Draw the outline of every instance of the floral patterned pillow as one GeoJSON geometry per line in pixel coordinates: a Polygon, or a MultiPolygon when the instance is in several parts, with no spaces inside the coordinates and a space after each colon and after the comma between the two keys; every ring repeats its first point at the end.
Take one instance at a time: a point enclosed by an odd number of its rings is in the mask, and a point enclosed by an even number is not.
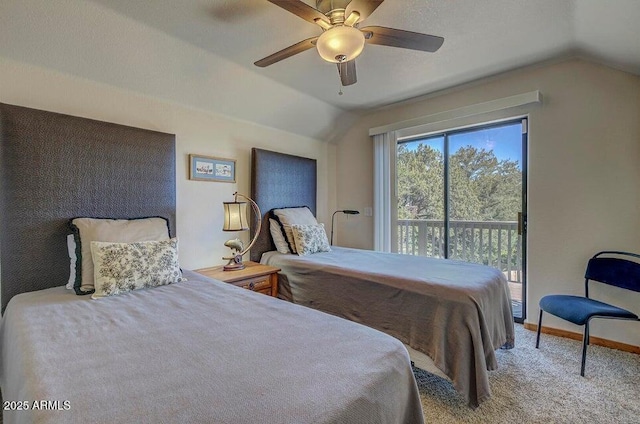
{"type": "Polygon", "coordinates": [[[167,240],[126,243],[116,243],[91,241],[91,250],[94,267],[95,291],[91,298],[97,298],[119,294],[138,289],[163,285],[179,282],[183,280],[178,261],[178,242],[177,238],[167,240]]]}
{"type": "Polygon", "coordinates": [[[291,227],[298,255],[307,255],[320,252],[327,252],[331,250],[324,227],[324,224],[310,225],[293,224],[291,227]]]}

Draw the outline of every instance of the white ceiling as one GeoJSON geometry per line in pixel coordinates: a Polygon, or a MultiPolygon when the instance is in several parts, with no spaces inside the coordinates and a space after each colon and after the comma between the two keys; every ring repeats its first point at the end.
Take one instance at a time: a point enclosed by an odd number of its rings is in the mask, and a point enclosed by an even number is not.
{"type": "MultiPolygon", "coordinates": [[[[312,49],[265,68],[254,67],[253,62],[303,39],[320,34],[319,28],[264,0],[0,0],[0,66],[4,60],[50,70],[134,92],[320,140],[335,140],[358,119],[358,112],[431,93],[488,76],[542,61],[581,55],[640,76],[640,0],[386,0],[362,25],[378,25],[443,36],[446,40],[438,52],[428,53],[368,44],[358,60],[358,83],[343,89],[344,95],[338,95],[339,79],[335,65],[324,62],[312,49]]],[[[24,98],[32,98],[27,89],[24,98]]]]}
{"type": "MultiPolygon", "coordinates": [[[[322,61],[313,49],[265,68],[256,68],[253,62],[301,40],[321,33],[321,29],[264,0],[159,0],[147,1],[113,0],[93,0],[98,3],[236,63],[252,71],[343,109],[366,109],[433,92],[486,76],[546,60],[579,54],[596,59],[629,72],[640,74],[640,0],[387,0],[365,21],[363,25],[379,25],[443,36],[446,42],[437,53],[426,53],[369,44],[357,60],[358,84],[344,89],[344,95],[338,95],[339,81],[335,65],[322,61]]],[[[305,0],[307,4],[315,6],[315,0],[305,0]]]]}

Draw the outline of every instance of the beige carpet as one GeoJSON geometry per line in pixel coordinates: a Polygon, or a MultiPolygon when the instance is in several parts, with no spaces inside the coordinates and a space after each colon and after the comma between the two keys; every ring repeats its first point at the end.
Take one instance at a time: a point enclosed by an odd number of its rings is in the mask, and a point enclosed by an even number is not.
{"type": "Polygon", "coordinates": [[[580,377],[581,342],[542,334],[540,348],[535,350],[535,333],[524,329],[522,325],[516,325],[516,348],[498,352],[499,369],[489,373],[493,397],[474,411],[467,407],[449,382],[421,370],[414,370],[420,390],[426,423],[633,423],[640,424],[640,356],[598,346],[589,346],[585,377],[580,377]]]}

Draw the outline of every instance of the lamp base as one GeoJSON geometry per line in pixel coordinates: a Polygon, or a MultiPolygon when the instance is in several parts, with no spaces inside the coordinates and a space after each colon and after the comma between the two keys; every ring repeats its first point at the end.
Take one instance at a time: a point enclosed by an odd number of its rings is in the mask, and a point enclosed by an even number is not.
{"type": "Polygon", "coordinates": [[[229,261],[223,268],[224,271],[235,271],[245,269],[245,265],[242,261],[242,257],[241,255],[237,255],[231,258],[222,258],[225,259],[229,259],[229,261]]]}

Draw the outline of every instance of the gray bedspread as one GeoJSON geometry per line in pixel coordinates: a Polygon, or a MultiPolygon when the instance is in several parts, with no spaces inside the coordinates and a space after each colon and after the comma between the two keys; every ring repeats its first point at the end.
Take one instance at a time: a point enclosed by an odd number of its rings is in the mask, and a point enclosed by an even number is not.
{"type": "Polygon", "coordinates": [[[96,300],[78,296],[61,287],[17,295],[10,302],[0,324],[1,361],[0,384],[5,401],[28,401],[29,411],[4,411],[4,423],[409,423],[423,423],[419,397],[406,350],[400,342],[380,332],[348,321],[203,277],[190,272],[184,272],[189,281],[96,300]],[[33,410],[33,401],[59,401],[48,406],[57,410],[33,410]]]}
{"type": "Polygon", "coordinates": [[[344,248],[332,247],[333,251],[306,256],[288,255],[271,252],[264,253],[261,262],[282,268],[280,292],[295,303],[334,314],[388,333],[415,349],[428,355],[439,369],[451,379],[456,390],[466,398],[470,406],[475,407],[491,396],[487,371],[497,369],[495,350],[502,347],[509,348],[514,346],[514,329],[510,294],[506,278],[495,268],[465,262],[344,248]]]}

